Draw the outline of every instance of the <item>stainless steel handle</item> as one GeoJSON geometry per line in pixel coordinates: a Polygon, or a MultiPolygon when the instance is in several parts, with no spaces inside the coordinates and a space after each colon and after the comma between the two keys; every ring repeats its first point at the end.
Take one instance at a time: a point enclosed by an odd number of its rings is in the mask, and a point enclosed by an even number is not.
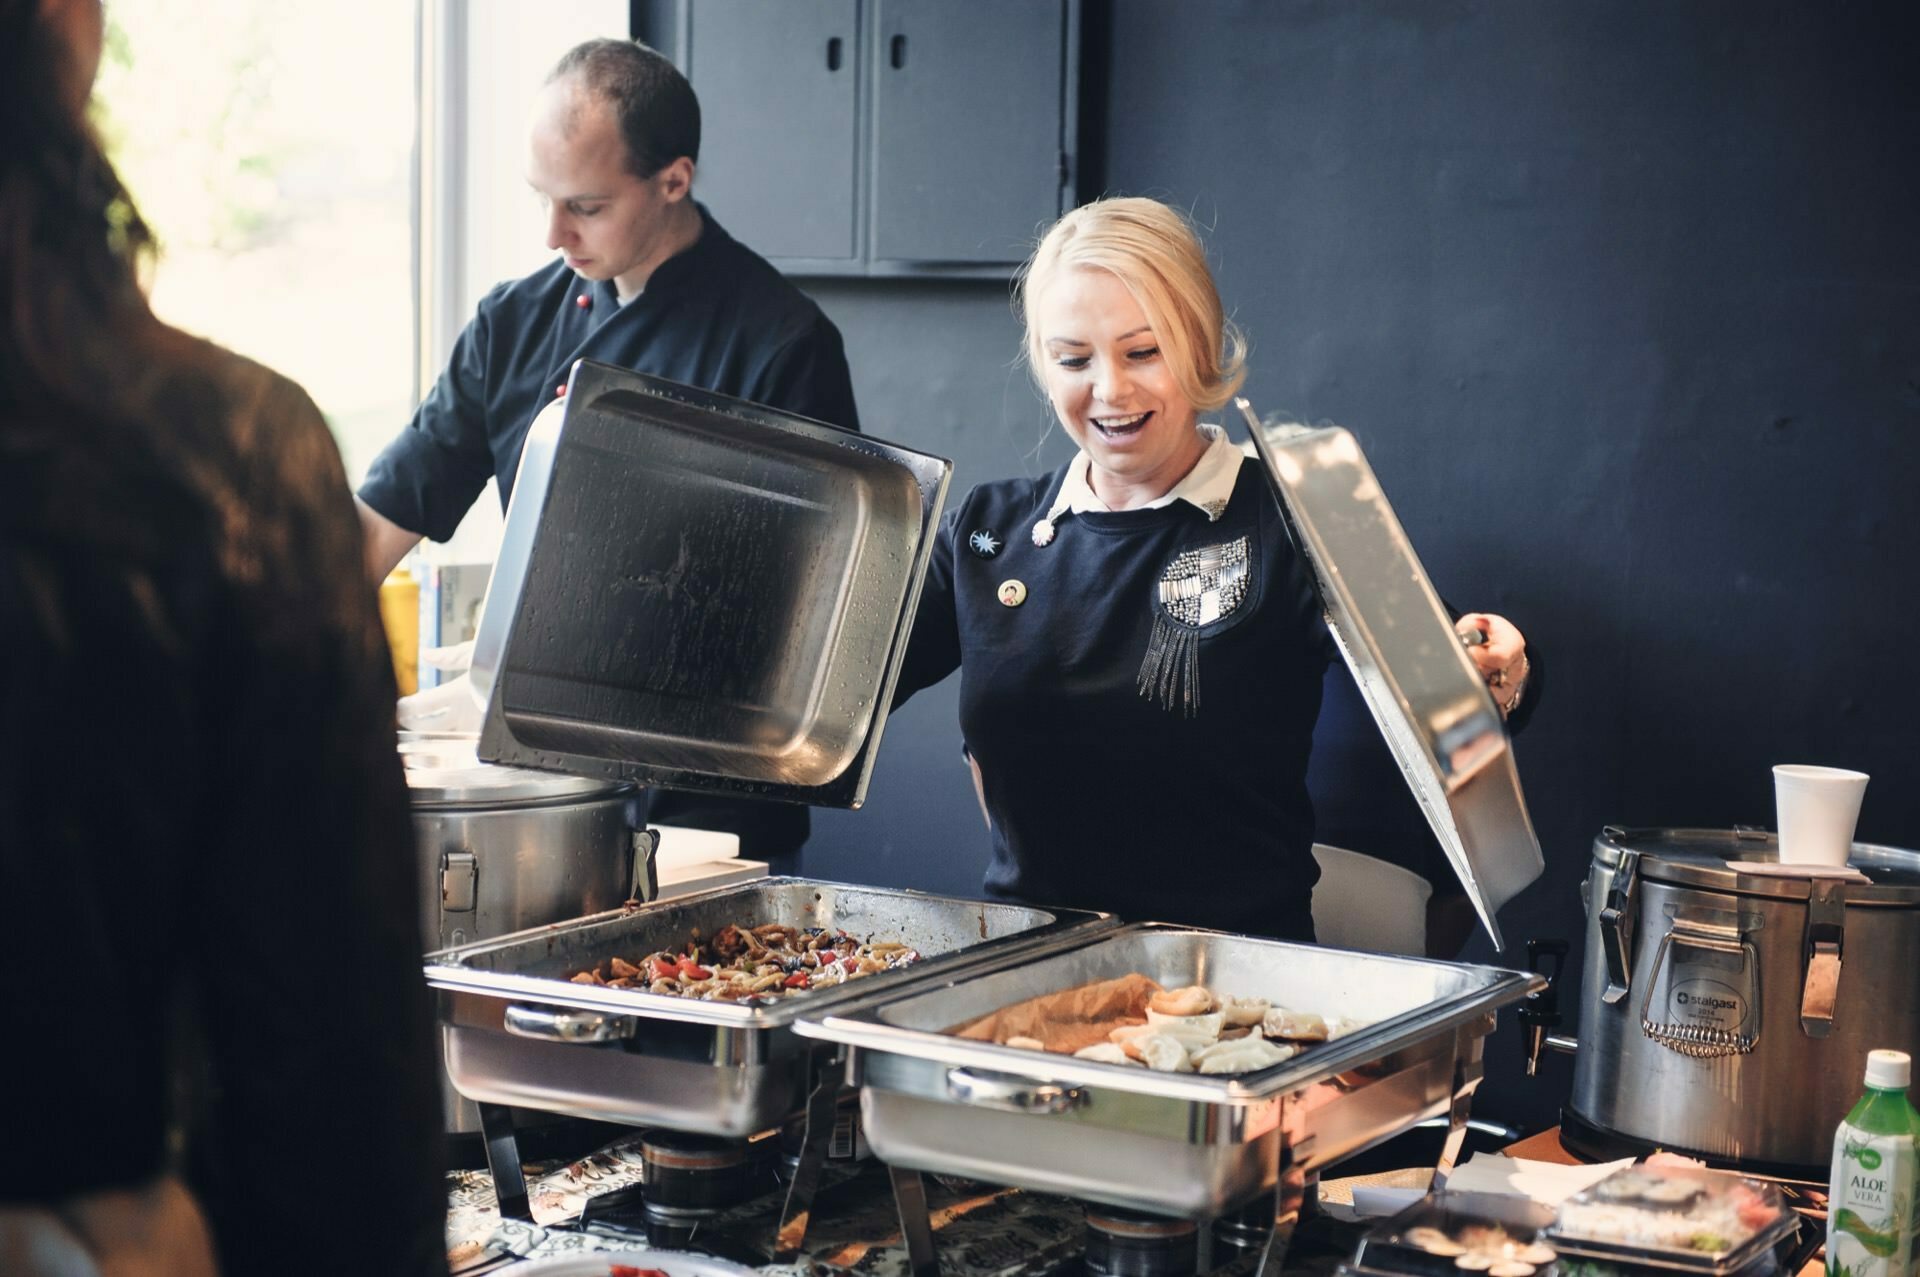
{"type": "Polygon", "coordinates": [[[1800,1022],[1804,1035],[1813,1038],[1825,1038],[1830,1035],[1836,1008],[1844,951],[1846,889],[1844,881],[1837,879],[1813,879],[1809,886],[1808,919],[1803,939],[1804,976],[1800,1022]]]}
{"type": "Polygon", "coordinates": [[[578,1010],[560,1010],[551,1008],[511,1004],[505,1010],[504,1027],[509,1034],[532,1039],[581,1044],[601,1043],[631,1038],[636,1033],[637,1023],[633,1017],[578,1010]]]}
{"type": "Polygon", "coordinates": [[[998,1075],[984,1075],[957,1066],[946,1071],[947,1096],[957,1102],[1010,1112],[1028,1114],[1060,1114],[1082,1107],[1088,1100],[1083,1090],[1052,1083],[1036,1083],[1029,1079],[998,1075]]]}

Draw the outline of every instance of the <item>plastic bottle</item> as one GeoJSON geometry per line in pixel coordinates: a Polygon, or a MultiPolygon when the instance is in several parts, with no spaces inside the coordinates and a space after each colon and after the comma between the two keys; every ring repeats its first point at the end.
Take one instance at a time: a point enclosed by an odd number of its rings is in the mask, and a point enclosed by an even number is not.
{"type": "Polygon", "coordinates": [[[1920,1277],[1920,1255],[1915,1246],[1920,1213],[1920,1115],[1906,1096],[1911,1074],[1911,1057],[1902,1051],[1876,1050],[1869,1053],[1865,1074],[1866,1091],[1836,1130],[1831,1175],[1826,1259],[1827,1277],[1920,1277]]]}
{"type": "Polygon", "coordinates": [[[419,588],[411,572],[404,566],[395,568],[379,589],[379,607],[392,657],[399,695],[411,695],[418,689],[419,605],[419,588]]]}

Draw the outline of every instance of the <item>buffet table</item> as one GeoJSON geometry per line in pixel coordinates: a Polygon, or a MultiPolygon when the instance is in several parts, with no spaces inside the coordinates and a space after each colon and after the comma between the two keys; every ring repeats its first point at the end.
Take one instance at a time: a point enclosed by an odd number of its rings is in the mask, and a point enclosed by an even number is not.
{"type": "MultiPolygon", "coordinates": [[[[573,1162],[529,1174],[528,1191],[536,1223],[501,1220],[486,1171],[456,1171],[449,1175],[448,1247],[452,1277],[479,1277],[521,1259],[602,1251],[640,1253],[651,1249],[635,1209],[604,1210],[599,1203],[620,1200],[642,1180],[638,1133],[573,1162]]],[[[753,1266],[771,1277],[827,1277],[841,1272],[869,1277],[908,1277],[910,1269],[884,1165],[872,1160],[829,1163],[801,1260],[790,1264],[767,1263],[768,1246],[779,1217],[781,1196],[772,1190],[705,1223],[688,1247],[753,1266]]],[[[1083,1207],[1068,1198],[931,1176],[926,1185],[942,1274],[958,1277],[1045,1277],[1082,1274],[1083,1207]]],[[[1326,1277],[1351,1251],[1360,1228],[1318,1216],[1301,1224],[1288,1255],[1287,1271],[1307,1277],[1326,1277]]],[[[1260,1254],[1256,1249],[1217,1270],[1231,1277],[1254,1270],[1260,1254]]]]}

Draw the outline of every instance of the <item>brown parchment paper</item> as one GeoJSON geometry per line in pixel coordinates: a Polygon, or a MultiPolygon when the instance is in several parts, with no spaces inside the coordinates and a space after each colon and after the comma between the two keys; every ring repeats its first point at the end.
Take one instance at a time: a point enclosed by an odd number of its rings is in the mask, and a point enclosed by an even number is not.
{"type": "Polygon", "coordinates": [[[1139,972],[1062,990],[1031,998],[945,1030],[948,1034],[966,1039],[1002,1043],[1013,1037],[1028,1037],[1040,1041],[1046,1050],[1068,1054],[1107,1040],[1109,1032],[1116,1027],[1145,1024],[1147,1000],[1162,987],[1139,972]]]}

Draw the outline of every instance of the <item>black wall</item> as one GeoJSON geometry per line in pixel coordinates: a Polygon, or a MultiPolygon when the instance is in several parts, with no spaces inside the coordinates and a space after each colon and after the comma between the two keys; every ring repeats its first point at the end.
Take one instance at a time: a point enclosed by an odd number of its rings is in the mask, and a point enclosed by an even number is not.
{"type": "MultiPolygon", "coordinates": [[[[1517,751],[1549,869],[1502,917],[1509,939],[1580,937],[1579,880],[1603,824],[1772,825],[1769,764],[1791,760],[1855,766],[1873,774],[1859,828],[1862,838],[1920,846],[1920,703],[1909,658],[1916,621],[1916,525],[1908,495],[1920,481],[1920,90],[1916,6],[1767,3],[1170,3],[1126,0],[1097,9],[1087,64],[1104,91],[1094,166],[1111,192],[1156,195],[1190,209],[1204,227],[1228,304],[1253,341],[1252,401],[1356,430],[1438,586],[1457,604],[1511,615],[1547,659],[1547,699],[1517,751]]],[[[846,335],[867,430],[956,458],[956,486],[1056,464],[1070,453],[1015,365],[1018,329],[1000,285],[810,283],[846,335]]],[[[817,814],[809,874],[975,892],[986,843],[962,763],[951,684],[922,695],[891,723],[866,811],[817,814]]],[[[1350,703],[1334,703],[1315,772],[1327,839],[1367,850],[1411,810],[1350,703]],[[1383,793],[1403,810],[1370,833],[1383,793]]],[[[1518,1081],[1512,1029],[1494,1039],[1480,1113],[1549,1122],[1571,1076],[1561,1061],[1536,1085],[1518,1081]]],[[[1464,956],[1492,956],[1483,937],[1464,956]]]]}

